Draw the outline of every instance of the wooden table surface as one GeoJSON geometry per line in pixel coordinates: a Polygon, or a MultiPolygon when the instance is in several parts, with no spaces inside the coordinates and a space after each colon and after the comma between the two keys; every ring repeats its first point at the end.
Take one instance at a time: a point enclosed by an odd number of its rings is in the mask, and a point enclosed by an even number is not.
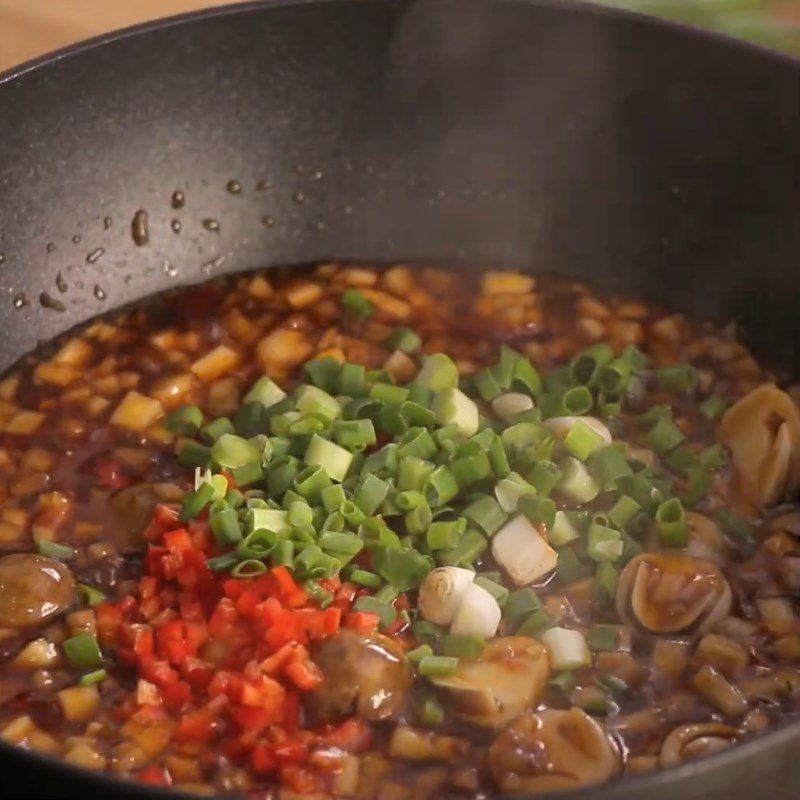
{"type": "Polygon", "coordinates": [[[214,5],[230,4],[237,0],[0,0],[0,71],[26,60],[85,38],[147,20],[190,11],[214,5]]]}

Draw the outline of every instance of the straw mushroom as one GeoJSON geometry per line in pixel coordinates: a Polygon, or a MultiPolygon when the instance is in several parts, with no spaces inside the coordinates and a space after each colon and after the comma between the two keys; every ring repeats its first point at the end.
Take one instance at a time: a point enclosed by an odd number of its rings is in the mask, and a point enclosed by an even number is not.
{"type": "Polygon", "coordinates": [[[16,553],[0,558],[0,627],[19,629],[34,627],[51,618],[66,611],[73,603],[75,595],[75,582],[71,571],[62,563],[53,559],[29,553],[16,553]]]}
{"type": "Polygon", "coordinates": [[[734,405],[725,413],[718,427],[718,438],[731,449],[733,461],[743,489],[751,500],[761,508],[775,504],[788,494],[795,493],[800,486],[800,411],[790,396],[771,383],[766,383],[753,390],[734,405]]]}
{"type": "Polygon", "coordinates": [[[506,724],[520,714],[529,709],[537,702],[550,675],[550,669],[547,651],[543,645],[534,639],[522,636],[500,637],[488,643],[479,659],[472,661],[462,660],[454,674],[446,677],[433,678],[432,681],[450,701],[456,714],[463,719],[474,724],[489,727],[498,727],[506,724]]]}
{"type": "Polygon", "coordinates": [[[616,593],[616,609],[621,619],[657,634],[679,632],[697,634],[707,631],[728,614],[731,606],[731,592],[729,584],[717,566],[710,561],[682,554],[661,552],[663,553],[642,553],[631,560],[620,575],[616,593]]]}
{"type": "Polygon", "coordinates": [[[672,730],[664,740],[658,758],[659,767],[667,767],[723,749],[731,745],[743,733],[740,729],[719,723],[706,723],[682,725],[672,730]]]}
{"type": "Polygon", "coordinates": [[[689,529],[689,542],[686,553],[694,557],[710,561],[720,566],[725,563],[728,547],[727,540],[716,523],[708,517],[697,512],[687,511],[686,518],[689,529]]]}
{"type": "Polygon", "coordinates": [[[412,676],[410,667],[402,649],[394,640],[377,633],[365,635],[343,628],[339,633],[319,642],[312,653],[313,659],[323,673],[324,681],[319,687],[305,696],[306,713],[316,722],[334,721],[353,713],[363,719],[373,721],[389,718],[404,704],[410,688],[412,676]]]}
{"type": "Polygon", "coordinates": [[[495,781],[501,791],[512,795],[533,794],[596,784],[607,780],[620,771],[619,754],[599,724],[577,707],[569,710],[549,710],[522,715],[507,729],[498,735],[489,750],[489,765],[495,781]]]}

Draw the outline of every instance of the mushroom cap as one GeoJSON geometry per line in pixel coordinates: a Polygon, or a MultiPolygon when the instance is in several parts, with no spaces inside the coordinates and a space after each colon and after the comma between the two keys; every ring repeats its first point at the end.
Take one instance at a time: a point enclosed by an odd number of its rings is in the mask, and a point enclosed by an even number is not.
{"type": "Polygon", "coordinates": [[[489,749],[489,765],[496,783],[503,792],[514,794],[537,793],[550,790],[590,785],[608,780],[620,770],[620,755],[599,724],[577,707],[566,710],[547,710],[522,715],[497,737],[489,749]]]}
{"type": "Polygon", "coordinates": [[[446,677],[432,678],[432,682],[447,695],[453,706],[455,713],[463,719],[477,725],[492,727],[502,726],[523,712],[531,708],[538,700],[549,677],[550,669],[546,648],[537,640],[522,636],[498,637],[487,644],[480,658],[474,661],[462,660],[454,674],[446,677]]]}
{"type": "Polygon", "coordinates": [[[621,573],[616,592],[616,608],[620,618],[630,623],[635,623],[652,633],[703,632],[709,629],[727,614],[731,605],[731,592],[729,584],[717,566],[713,562],[678,553],[641,553],[630,561],[621,573]]]}
{"type": "Polygon", "coordinates": [[[71,571],[59,561],[31,553],[18,553],[0,557],[0,627],[13,628],[26,628],[33,627],[65,611],[72,605],[75,595],[75,582],[71,571]]]}
{"type": "Polygon", "coordinates": [[[305,710],[315,722],[333,721],[354,713],[363,719],[372,721],[384,719],[397,712],[405,703],[412,680],[411,669],[400,646],[390,638],[378,633],[360,634],[352,630],[343,629],[333,636],[320,641],[313,650],[312,657],[324,676],[324,681],[319,687],[305,696],[305,710]]]}
{"type": "Polygon", "coordinates": [[[704,723],[682,725],[673,729],[664,740],[659,755],[659,766],[664,767],[675,765],[685,760],[698,757],[722,749],[735,741],[742,733],[740,729],[720,723],[710,722],[704,723]]]}
{"type": "Polygon", "coordinates": [[[742,487],[749,499],[759,507],[771,506],[789,491],[795,491],[800,485],[800,411],[790,396],[771,383],[764,383],[736,402],[723,416],[717,428],[718,439],[730,448],[734,465],[742,487]]]}

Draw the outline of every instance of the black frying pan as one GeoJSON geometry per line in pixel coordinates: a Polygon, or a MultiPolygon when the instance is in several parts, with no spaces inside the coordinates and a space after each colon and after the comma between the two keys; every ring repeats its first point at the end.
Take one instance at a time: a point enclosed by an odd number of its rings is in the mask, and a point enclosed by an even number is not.
{"type": "MultiPolygon", "coordinates": [[[[114,307],[173,285],[260,266],[338,259],[438,261],[459,267],[504,263],[574,275],[613,290],[623,289],[697,315],[740,322],[760,356],[789,373],[800,364],[800,64],[789,59],[639,17],[566,2],[442,0],[314,0],[257,3],[162,22],[78,46],[0,77],[0,368],[10,365],[38,342],[114,307]],[[149,242],[139,247],[132,238],[132,219],[139,208],[148,212],[149,242]],[[169,199],[176,188],[186,193],[185,208],[174,210],[169,199]],[[202,220],[218,220],[218,232],[203,227],[202,220]]],[[[673,769],[569,796],[588,800],[788,799],[800,796],[799,722],[717,755],[673,769]]],[[[90,776],[4,746],[0,751],[4,797],[131,796],[132,789],[107,777],[90,776]]]]}

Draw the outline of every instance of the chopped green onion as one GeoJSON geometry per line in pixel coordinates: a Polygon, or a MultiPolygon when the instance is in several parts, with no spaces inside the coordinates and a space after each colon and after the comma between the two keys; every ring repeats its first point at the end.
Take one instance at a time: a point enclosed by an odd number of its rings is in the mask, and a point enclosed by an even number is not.
{"type": "Polygon", "coordinates": [[[557,465],[551,461],[546,460],[542,461],[538,461],[533,467],[529,475],[529,480],[531,484],[536,490],[539,496],[546,497],[550,495],[553,490],[558,484],[563,476],[561,471],[557,465]]]}
{"type": "Polygon", "coordinates": [[[81,668],[96,667],[102,665],[103,657],[96,636],[88,631],[82,631],[64,641],[63,646],[65,654],[72,665],[81,668]]]}
{"type": "Polygon", "coordinates": [[[618,646],[620,637],[620,630],[619,626],[608,624],[594,624],[590,630],[588,636],[588,643],[591,649],[595,651],[604,651],[611,652],[616,650],[618,646]]]}
{"type": "Polygon", "coordinates": [[[456,425],[461,433],[465,436],[472,436],[477,432],[479,425],[479,412],[476,403],[456,387],[451,387],[437,392],[433,404],[433,411],[436,421],[441,425],[456,425]]]}
{"type": "Polygon", "coordinates": [[[429,644],[422,644],[406,653],[406,657],[411,663],[417,665],[423,658],[434,655],[433,650],[429,644]]]}
{"type": "Polygon", "coordinates": [[[294,544],[291,540],[285,539],[279,539],[270,555],[271,562],[276,566],[292,566],[294,559],[294,544]]]}
{"type": "Polygon", "coordinates": [[[214,488],[212,484],[203,482],[197,490],[188,492],[182,497],[181,508],[179,518],[183,522],[193,519],[198,515],[212,498],[214,494],[214,488]]]}
{"type": "Polygon", "coordinates": [[[323,489],[320,493],[321,500],[324,508],[329,514],[340,510],[341,506],[347,499],[344,489],[340,484],[333,484],[323,489]]]}
{"type": "Polygon", "coordinates": [[[318,541],[319,546],[325,551],[334,554],[342,554],[346,556],[351,557],[355,555],[362,550],[364,545],[361,539],[356,535],[351,533],[328,531],[323,532],[318,541]]]}
{"type": "Polygon", "coordinates": [[[686,363],[679,363],[675,364],[670,364],[656,368],[654,372],[655,379],[659,388],[665,391],[683,394],[694,390],[697,384],[698,380],[697,370],[690,364],[686,363]]]}
{"type": "Polygon", "coordinates": [[[374,614],[379,618],[381,627],[385,628],[392,624],[397,617],[397,610],[390,604],[384,601],[365,595],[356,599],[352,607],[353,611],[365,612],[374,614]]]}
{"type": "Polygon", "coordinates": [[[458,369],[450,357],[442,353],[437,353],[426,357],[415,381],[435,392],[439,392],[458,386],[458,369]]]}
{"type": "Polygon", "coordinates": [[[559,491],[575,502],[581,504],[590,502],[599,494],[600,489],[585,465],[576,458],[569,456],[562,460],[558,465],[562,475],[557,487],[559,491]]]}
{"type": "Polygon", "coordinates": [[[581,416],[586,414],[591,410],[593,403],[591,391],[585,385],[566,389],[560,393],[544,395],[540,400],[540,407],[545,418],[560,416],[581,416]]]}
{"type": "Polygon", "coordinates": [[[234,469],[253,462],[261,463],[262,452],[249,440],[234,434],[224,433],[214,442],[211,448],[211,458],[222,467],[229,469],[234,469]]]}
{"type": "Polygon", "coordinates": [[[452,635],[448,634],[443,637],[442,642],[442,651],[444,656],[456,657],[460,659],[475,660],[480,657],[485,647],[485,640],[479,637],[473,636],[452,635]]]}
{"type": "Polygon", "coordinates": [[[511,592],[503,609],[503,617],[513,625],[517,623],[523,618],[542,608],[542,603],[531,588],[525,588],[511,592]]]}
{"type": "Polygon", "coordinates": [[[412,456],[401,459],[397,467],[397,489],[402,492],[409,491],[422,491],[426,482],[435,468],[434,464],[417,457],[412,456]]]}
{"type": "Polygon", "coordinates": [[[586,547],[587,555],[595,561],[605,561],[614,562],[620,558],[624,546],[620,532],[608,526],[608,519],[605,515],[595,514],[588,528],[586,547]]]}
{"type": "Polygon", "coordinates": [[[363,365],[347,362],[342,364],[338,376],[338,392],[342,395],[353,397],[359,397],[365,392],[366,386],[366,370],[363,365]]]}
{"type": "Polygon", "coordinates": [[[711,395],[702,402],[699,407],[702,415],[711,422],[716,422],[727,409],[729,405],[728,401],[716,395],[711,395]]]}
{"type": "Polygon", "coordinates": [[[566,545],[580,537],[580,532],[577,527],[567,513],[559,510],[555,512],[553,521],[548,530],[548,539],[549,543],[552,547],[559,548],[566,545]]]}
{"type": "Polygon", "coordinates": [[[421,340],[418,334],[414,331],[403,327],[394,329],[387,341],[387,346],[393,350],[399,350],[406,353],[415,353],[421,348],[421,340]]]}
{"type": "Polygon", "coordinates": [[[568,585],[582,578],[586,575],[586,569],[573,548],[565,547],[559,551],[558,557],[558,561],[556,569],[557,575],[561,582],[568,585]]]}
{"type": "Polygon", "coordinates": [[[569,431],[563,441],[563,445],[568,452],[576,458],[582,461],[586,461],[593,453],[603,447],[605,441],[602,435],[581,420],[572,425],[569,431]]]}
{"type": "Polygon", "coordinates": [[[609,521],[618,529],[624,528],[641,510],[641,506],[632,498],[626,495],[621,495],[612,507],[608,512],[609,521]]]}
{"type": "Polygon", "coordinates": [[[246,513],[244,517],[244,529],[248,534],[254,531],[263,530],[277,532],[284,528],[288,525],[288,514],[285,510],[270,508],[250,508],[246,513]]]}
{"type": "Polygon", "coordinates": [[[261,529],[252,532],[239,542],[236,549],[236,553],[242,558],[247,559],[260,559],[264,558],[272,552],[277,544],[278,538],[274,532],[261,529]]]}
{"type": "Polygon", "coordinates": [[[412,536],[416,536],[421,535],[426,532],[433,519],[433,514],[431,508],[426,503],[410,510],[405,516],[405,524],[407,532],[412,536]]]}
{"type": "Polygon", "coordinates": [[[391,488],[390,484],[373,474],[369,473],[364,476],[355,492],[353,500],[355,506],[367,516],[374,514],[386,498],[391,488]]]}
{"type": "Polygon", "coordinates": [[[549,613],[543,608],[539,608],[529,615],[515,630],[515,635],[537,637],[555,625],[555,621],[549,613]]]}
{"type": "Polygon", "coordinates": [[[265,573],[267,569],[266,565],[262,561],[255,559],[247,559],[238,563],[231,571],[231,576],[238,578],[251,578],[265,573]]]}
{"type": "Polygon", "coordinates": [[[309,596],[320,608],[324,609],[331,605],[334,599],[334,594],[321,586],[315,580],[309,580],[304,582],[303,587],[309,596]]]}
{"type": "Polygon", "coordinates": [[[373,557],[375,571],[388,583],[395,587],[400,591],[406,591],[418,587],[433,567],[432,559],[411,548],[406,549],[384,548],[377,549],[373,557]]]}
{"type": "Polygon", "coordinates": [[[382,478],[391,477],[398,473],[399,464],[398,445],[394,443],[390,443],[379,450],[369,455],[364,462],[361,469],[362,474],[370,473],[382,478]]]}
{"type": "Polygon", "coordinates": [[[613,359],[613,349],[606,343],[600,343],[590,346],[583,350],[570,364],[570,371],[575,385],[593,386],[598,379],[601,369],[613,359]]]}
{"type": "Polygon", "coordinates": [[[689,541],[689,527],[680,499],[674,498],[661,503],[656,512],[656,519],[662,544],[666,547],[673,547],[678,548],[685,547],[689,541]]]}
{"type": "Polygon", "coordinates": [[[421,506],[427,505],[427,501],[423,493],[415,490],[406,490],[408,491],[398,492],[395,498],[395,503],[398,509],[403,512],[410,511],[421,506]]]}
{"type": "Polygon", "coordinates": [[[36,549],[39,554],[62,562],[69,561],[75,557],[76,551],[71,547],[60,543],[44,540],[36,541],[36,549]]]}
{"type": "Polygon", "coordinates": [[[98,669],[81,676],[78,681],[79,685],[84,686],[90,686],[101,682],[108,677],[107,671],[104,669],[98,669]]]}
{"type": "Polygon", "coordinates": [[[354,288],[349,288],[344,291],[341,296],[341,302],[343,307],[348,311],[358,317],[364,318],[369,316],[373,311],[374,307],[372,302],[362,294],[362,292],[354,288]]]}
{"type": "Polygon", "coordinates": [[[192,439],[182,439],[177,443],[176,452],[179,463],[183,466],[190,467],[205,467],[208,463],[211,457],[211,452],[210,448],[192,439]]]}
{"type": "Polygon", "coordinates": [[[666,417],[660,417],[648,433],[645,438],[648,447],[657,453],[664,455],[684,441],[686,437],[670,418],[666,417]]]}
{"type": "Polygon", "coordinates": [[[453,461],[449,466],[452,473],[459,485],[463,489],[468,488],[474,484],[484,480],[490,476],[492,472],[492,468],[487,453],[480,452],[475,454],[462,457],[453,461]]]}
{"type": "Polygon", "coordinates": [[[434,508],[445,505],[459,493],[459,486],[455,478],[446,466],[440,466],[432,471],[423,484],[423,491],[431,507],[434,508]]]}
{"type": "Polygon", "coordinates": [[[463,516],[488,536],[493,536],[506,521],[508,517],[495,499],[489,495],[484,495],[477,498],[464,509],[463,516]]]}
{"type": "Polygon", "coordinates": [[[401,458],[412,457],[416,457],[424,459],[430,458],[436,455],[437,449],[436,443],[428,430],[422,427],[412,427],[399,439],[397,453],[401,458]]]}
{"type": "Polygon", "coordinates": [[[340,420],[335,423],[333,427],[333,435],[338,444],[349,449],[361,449],[375,444],[377,440],[373,422],[369,419],[361,419],[357,420],[340,420]]]}
{"type": "Polygon", "coordinates": [[[429,526],[426,536],[427,543],[431,550],[440,550],[455,547],[458,543],[466,528],[466,520],[463,516],[456,520],[450,521],[440,521],[434,522],[429,526]]]}
{"type": "Polygon", "coordinates": [[[167,415],[164,421],[164,426],[170,431],[177,434],[187,436],[191,436],[195,435],[203,424],[203,414],[199,407],[195,406],[185,405],[176,409],[167,415]]]}
{"type": "Polygon", "coordinates": [[[329,393],[337,391],[338,381],[341,366],[336,359],[329,357],[308,360],[303,366],[303,373],[311,382],[315,386],[329,393]]]}
{"type": "Polygon", "coordinates": [[[512,513],[517,510],[518,504],[522,496],[527,495],[535,496],[537,493],[535,488],[521,477],[518,473],[512,472],[505,478],[497,482],[495,486],[495,496],[501,508],[507,513],[512,513]]]}
{"type": "Polygon", "coordinates": [[[543,498],[532,495],[526,495],[521,497],[518,505],[518,510],[535,526],[540,524],[545,526],[549,530],[555,522],[556,508],[554,501],[549,498],[543,498]]]}
{"type": "Polygon", "coordinates": [[[215,539],[221,545],[233,544],[242,540],[242,530],[237,511],[229,506],[217,512],[210,514],[209,520],[211,529],[215,539]]]}
{"type": "MultiPolygon", "coordinates": [[[[331,478],[324,466],[320,465],[312,465],[296,474],[292,483],[295,490],[301,495],[311,504],[315,505],[321,501],[321,493],[326,487],[331,485],[331,478]]],[[[321,447],[320,452],[325,456],[325,450],[321,447]]],[[[348,456],[352,457],[351,454],[343,450],[348,456]]],[[[327,440],[319,440],[325,442],[327,440]]]]}
{"type": "Polygon", "coordinates": [[[459,659],[454,657],[442,656],[426,656],[421,659],[418,665],[418,670],[419,674],[425,677],[446,677],[455,673],[459,665],[459,659]]]}
{"type": "Polygon", "coordinates": [[[356,567],[349,575],[348,579],[352,582],[368,588],[377,588],[382,584],[382,579],[376,574],[356,567]]]}
{"type": "Polygon", "coordinates": [[[486,368],[481,370],[473,376],[472,380],[475,387],[484,401],[491,402],[502,394],[502,389],[496,379],[494,372],[491,368],[486,368]]]}
{"type": "Polygon", "coordinates": [[[597,483],[606,491],[616,489],[619,479],[633,475],[632,470],[626,459],[624,445],[612,444],[601,448],[592,454],[589,460],[589,468],[597,483]]]}
{"type": "Polygon", "coordinates": [[[105,595],[99,590],[87,584],[82,583],[77,586],[83,594],[87,604],[91,607],[94,607],[106,601],[105,595]]]}
{"type": "Polygon", "coordinates": [[[206,564],[211,571],[216,572],[221,572],[226,571],[234,567],[239,561],[238,555],[234,552],[229,552],[206,560],[206,564]]]}
{"type": "Polygon", "coordinates": [[[613,601],[614,599],[619,576],[617,570],[610,561],[601,561],[597,567],[595,578],[595,587],[599,597],[603,601],[613,601]]]}
{"type": "Polygon", "coordinates": [[[209,444],[213,444],[224,434],[234,434],[234,427],[230,419],[226,417],[219,417],[206,425],[200,430],[201,435],[209,444]]]}
{"type": "Polygon", "coordinates": [[[450,549],[437,551],[436,558],[438,563],[448,566],[471,566],[476,560],[488,547],[488,541],[481,533],[473,528],[468,528],[464,533],[456,546],[450,549]]]}

